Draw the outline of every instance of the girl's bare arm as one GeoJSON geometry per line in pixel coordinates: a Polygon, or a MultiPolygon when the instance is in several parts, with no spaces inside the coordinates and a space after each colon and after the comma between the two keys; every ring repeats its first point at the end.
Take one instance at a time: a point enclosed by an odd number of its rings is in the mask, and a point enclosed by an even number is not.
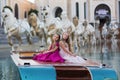
{"type": "Polygon", "coordinates": [[[50,45],[49,46],[47,50],[50,50],[52,44],[50,45]]]}
{"type": "Polygon", "coordinates": [[[50,44],[48,48],[41,51],[40,52],[42,53],[47,51],[50,50],[51,46],[50,44]]]}
{"type": "Polygon", "coordinates": [[[58,49],[58,46],[56,46],[52,49],[47,51],[49,52],[53,52],[58,49]]]}
{"type": "Polygon", "coordinates": [[[60,42],[60,46],[64,51],[70,55],[73,55],[73,53],[66,49],[64,44],[61,40],[60,42]]]}

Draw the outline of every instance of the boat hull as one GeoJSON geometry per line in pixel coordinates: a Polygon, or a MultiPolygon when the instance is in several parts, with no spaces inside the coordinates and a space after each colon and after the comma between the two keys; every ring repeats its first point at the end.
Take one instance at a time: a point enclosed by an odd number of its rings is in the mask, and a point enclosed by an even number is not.
{"type": "Polygon", "coordinates": [[[11,54],[12,59],[18,68],[19,69],[19,73],[21,78],[21,80],[118,80],[118,77],[115,70],[111,68],[101,68],[93,66],[91,67],[83,66],[79,64],[67,63],[59,63],[43,62],[38,62],[31,59],[26,59],[20,58],[20,55],[18,54],[13,53],[12,56],[11,54]]]}

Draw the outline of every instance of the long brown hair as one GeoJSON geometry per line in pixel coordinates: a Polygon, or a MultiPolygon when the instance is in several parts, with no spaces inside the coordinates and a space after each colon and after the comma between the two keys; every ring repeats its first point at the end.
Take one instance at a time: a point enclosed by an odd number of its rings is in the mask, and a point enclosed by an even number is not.
{"type": "Polygon", "coordinates": [[[55,42],[59,42],[60,40],[60,34],[56,33],[58,36],[58,40],[55,42]]]}

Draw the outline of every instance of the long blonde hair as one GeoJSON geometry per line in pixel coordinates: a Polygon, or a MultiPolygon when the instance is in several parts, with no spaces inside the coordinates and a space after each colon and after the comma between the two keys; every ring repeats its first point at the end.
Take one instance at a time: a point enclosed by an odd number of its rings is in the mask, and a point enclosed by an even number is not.
{"type": "Polygon", "coordinates": [[[68,38],[66,39],[67,40],[63,39],[63,34],[67,33],[67,34],[69,33],[65,32],[62,34],[62,41],[64,41],[68,44],[69,50],[70,52],[71,50],[71,48],[69,35],[68,34],[68,38]]]}

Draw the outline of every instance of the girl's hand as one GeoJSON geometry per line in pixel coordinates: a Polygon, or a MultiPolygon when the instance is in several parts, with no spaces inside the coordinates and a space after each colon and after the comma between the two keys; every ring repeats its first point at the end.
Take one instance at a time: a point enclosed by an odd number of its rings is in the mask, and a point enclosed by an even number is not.
{"type": "Polygon", "coordinates": [[[44,51],[44,53],[49,53],[51,51],[44,51]]]}
{"type": "Polygon", "coordinates": [[[40,50],[40,53],[44,53],[45,51],[46,50],[42,50],[41,52],[40,50]]]}
{"type": "Polygon", "coordinates": [[[76,54],[72,54],[72,56],[76,57],[77,55],[76,54]]]}

